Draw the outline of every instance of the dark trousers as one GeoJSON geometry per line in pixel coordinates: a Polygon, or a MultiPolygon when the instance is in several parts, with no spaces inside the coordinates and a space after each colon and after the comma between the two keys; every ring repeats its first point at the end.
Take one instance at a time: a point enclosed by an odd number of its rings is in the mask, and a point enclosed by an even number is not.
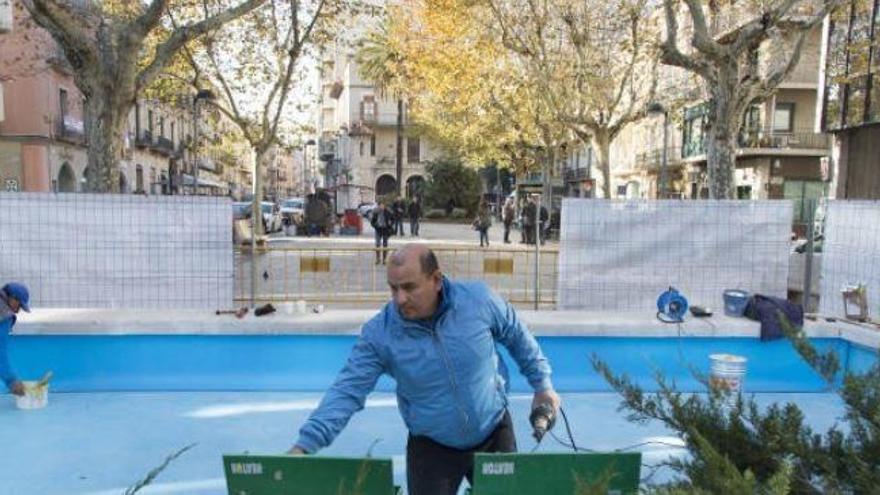
{"type": "Polygon", "coordinates": [[[411,218],[410,221],[410,231],[412,236],[419,236],[419,218],[411,218]]]}
{"type": "Polygon", "coordinates": [[[489,244],[488,231],[488,227],[481,227],[477,230],[479,231],[480,239],[480,244],[481,248],[485,244],[487,247],[489,244]]]}
{"type": "Polygon", "coordinates": [[[408,494],[413,495],[455,495],[464,477],[472,484],[474,452],[517,452],[512,419],[506,410],[499,424],[489,437],[480,444],[471,449],[461,450],[445,446],[423,436],[410,436],[407,445],[407,472],[408,494]]]}
{"type": "Polygon", "coordinates": [[[374,231],[375,236],[376,258],[376,263],[379,263],[380,257],[380,251],[381,253],[381,259],[383,263],[384,263],[388,253],[387,249],[389,236],[387,231],[384,229],[378,229],[374,231]]]}
{"type": "Polygon", "coordinates": [[[512,222],[505,222],[504,225],[504,243],[510,243],[509,236],[512,224],[512,222]]]}
{"type": "Polygon", "coordinates": [[[536,235],[535,231],[536,227],[533,225],[525,225],[523,229],[526,244],[534,244],[536,235]]]}
{"type": "Polygon", "coordinates": [[[403,217],[398,217],[396,221],[396,225],[395,230],[396,230],[395,235],[405,236],[403,217]]]}

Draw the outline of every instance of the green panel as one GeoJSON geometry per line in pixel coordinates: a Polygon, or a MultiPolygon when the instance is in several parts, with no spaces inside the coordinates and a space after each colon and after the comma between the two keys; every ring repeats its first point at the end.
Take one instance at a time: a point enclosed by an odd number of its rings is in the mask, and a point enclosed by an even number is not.
{"type": "Polygon", "coordinates": [[[307,456],[282,456],[224,455],[223,459],[228,495],[393,495],[395,491],[392,474],[392,461],[388,459],[364,458],[346,458],[307,456]]]}
{"type": "Polygon", "coordinates": [[[541,495],[545,494],[564,495],[577,495],[585,484],[594,483],[609,472],[612,476],[608,488],[608,495],[629,495],[638,493],[641,453],[587,454],[563,454],[475,454],[473,495],[541,495]]]}

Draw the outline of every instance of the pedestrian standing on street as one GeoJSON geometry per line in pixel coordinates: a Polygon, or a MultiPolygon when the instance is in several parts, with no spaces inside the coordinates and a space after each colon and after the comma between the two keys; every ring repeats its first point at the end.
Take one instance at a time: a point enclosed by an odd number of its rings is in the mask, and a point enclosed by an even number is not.
{"type": "Polygon", "coordinates": [[[376,257],[375,264],[379,264],[381,255],[381,263],[386,264],[388,240],[393,230],[394,226],[393,213],[386,207],[385,200],[380,200],[377,206],[373,211],[371,215],[371,224],[374,230],[375,236],[376,257]]]}
{"type": "Polygon", "coordinates": [[[29,291],[22,283],[9,282],[0,289],[0,376],[11,393],[18,396],[24,396],[25,390],[23,382],[17,378],[9,362],[8,353],[8,344],[10,333],[17,320],[17,315],[21,309],[29,313],[29,291]]]}
{"type": "Polygon", "coordinates": [[[543,246],[548,235],[547,228],[547,224],[549,220],[549,214],[546,206],[542,205],[541,204],[539,221],[540,225],[539,226],[540,244],[543,246]]]}
{"type": "Polygon", "coordinates": [[[509,236],[515,215],[515,201],[513,197],[508,197],[503,206],[502,211],[502,218],[504,229],[504,244],[510,244],[509,236]]]}
{"type": "Polygon", "coordinates": [[[410,230],[412,236],[419,236],[421,209],[420,198],[416,197],[409,205],[408,210],[408,214],[410,222],[410,230]]]}
{"type": "Polygon", "coordinates": [[[487,201],[484,198],[479,204],[477,216],[474,221],[474,226],[479,233],[480,239],[480,247],[483,247],[485,241],[485,246],[489,247],[488,231],[492,223],[492,214],[491,209],[487,201]]]}
{"type": "Polygon", "coordinates": [[[364,325],[345,365],[317,408],[299,430],[299,436],[289,453],[295,455],[310,454],[330,445],[356,412],[364,408],[366,398],[384,373],[395,379],[399,411],[409,432],[406,451],[406,469],[409,495],[456,495],[463,478],[472,483],[475,452],[517,452],[508,396],[510,377],[497,348],[498,343],[505,347],[534,392],[532,408],[547,407],[557,416],[560,402],[551,382],[551,368],[538,344],[511,306],[482,282],[461,282],[449,280],[440,270],[435,254],[423,244],[410,244],[394,252],[386,270],[392,298],[377,315],[364,325]]]}
{"type": "Polygon", "coordinates": [[[456,204],[453,198],[450,198],[447,203],[446,206],[446,215],[447,217],[451,216],[453,212],[456,205],[456,204]]]}
{"type": "Polygon", "coordinates": [[[394,203],[395,230],[394,234],[402,237],[405,236],[404,224],[405,212],[405,202],[403,198],[398,198],[394,203]]]}
{"type": "Polygon", "coordinates": [[[536,199],[533,197],[529,197],[528,201],[523,210],[523,229],[525,236],[525,243],[530,245],[535,244],[536,238],[535,232],[537,216],[537,208],[536,199]]]}

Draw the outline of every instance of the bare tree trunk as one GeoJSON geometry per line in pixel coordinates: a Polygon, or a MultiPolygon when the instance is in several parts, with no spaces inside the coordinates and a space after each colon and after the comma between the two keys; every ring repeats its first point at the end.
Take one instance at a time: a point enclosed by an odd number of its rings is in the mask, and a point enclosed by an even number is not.
{"type": "Polygon", "coordinates": [[[122,159],[124,134],[127,123],[127,107],[120,108],[113,96],[105,94],[101,91],[95,91],[86,100],[86,106],[84,127],[88,146],[88,171],[86,178],[88,191],[98,193],[119,192],[119,166],[122,159]]]}
{"type": "Polygon", "coordinates": [[[725,88],[723,83],[712,88],[713,98],[709,103],[710,107],[708,129],[707,162],[709,189],[709,198],[714,199],[733,199],[735,190],[736,140],[739,129],[739,113],[732,100],[731,93],[725,90],[734,88],[725,88]]]}
{"type": "Polygon", "coordinates": [[[610,165],[610,150],[611,138],[607,132],[599,131],[593,133],[592,138],[592,144],[596,154],[597,160],[597,164],[602,176],[602,190],[605,199],[609,199],[612,197],[611,192],[610,165]]]}
{"type": "Polygon", "coordinates": [[[252,207],[252,211],[257,213],[254,215],[253,228],[254,235],[265,235],[265,230],[263,224],[262,209],[261,205],[263,201],[263,180],[262,175],[265,168],[264,162],[268,154],[266,149],[258,148],[254,149],[255,156],[254,179],[253,178],[254,191],[252,207]]]}

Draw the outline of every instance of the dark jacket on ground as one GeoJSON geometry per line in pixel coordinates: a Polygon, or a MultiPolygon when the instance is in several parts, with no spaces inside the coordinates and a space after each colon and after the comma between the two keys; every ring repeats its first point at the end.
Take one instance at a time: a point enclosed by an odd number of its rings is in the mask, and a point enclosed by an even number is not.
{"type": "Polygon", "coordinates": [[[779,318],[780,311],[794,327],[802,327],[804,323],[804,315],[803,308],[784,299],[775,297],[756,294],[750,300],[745,311],[745,317],[761,322],[761,341],[776,340],[785,336],[779,318]]]}

